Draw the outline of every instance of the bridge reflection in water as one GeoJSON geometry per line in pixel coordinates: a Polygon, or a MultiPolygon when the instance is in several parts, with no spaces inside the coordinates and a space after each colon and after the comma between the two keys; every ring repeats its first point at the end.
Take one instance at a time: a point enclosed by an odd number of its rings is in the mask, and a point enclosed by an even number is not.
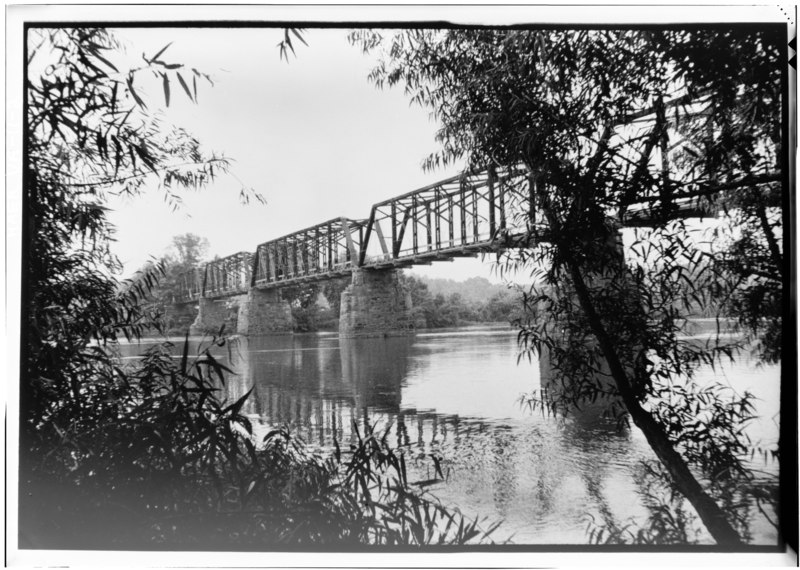
{"type": "Polygon", "coordinates": [[[333,446],[334,435],[340,444],[356,442],[355,423],[362,434],[365,420],[381,430],[391,426],[395,445],[414,445],[421,448],[485,430],[485,422],[478,420],[463,420],[458,414],[442,414],[432,410],[409,409],[402,406],[402,384],[407,375],[410,350],[415,339],[405,337],[338,339],[333,337],[313,346],[305,337],[251,337],[237,336],[229,344],[229,360],[237,375],[226,382],[227,398],[240,398],[252,386],[254,391],[243,408],[244,413],[254,416],[263,431],[279,425],[286,425],[308,443],[326,447],[333,446]]]}
{"type": "MultiPolygon", "coordinates": [[[[334,334],[234,338],[227,348],[230,365],[239,373],[226,381],[226,398],[238,398],[254,388],[243,409],[251,417],[257,437],[262,438],[270,429],[285,424],[314,448],[332,449],[335,436],[344,452],[356,438],[354,423],[362,430],[366,418],[381,431],[390,426],[389,442],[406,453],[410,480],[417,483],[435,476],[430,454],[440,457],[446,480],[429,487],[437,498],[469,515],[504,521],[495,538],[500,541],[511,536],[518,544],[585,544],[588,517],[609,528],[629,527],[635,532],[650,514],[642,499],[652,479],[642,468],[642,462],[656,459],[640,431],[633,429],[618,430],[614,421],[603,418],[601,405],[590,406],[559,420],[520,407],[519,396],[558,380],[554,371],[536,362],[516,364],[517,344],[512,330],[479,328],[418,333],[415,337],[341,339],[334,334]]],[[[778,369],[739,363],[725,373],[741,390],[762,387],[757,394],[765,401],[777,401],[777,394],[765,389],[779,386],[778,369]]],[[[752,504],[748,512],[755,544],[775,544],[775,530],[752,504]]],[[[762,430],[751,433],[753,440],[778,436],[762,430]]],[[[707,544],[712,540],[702,532],[695,538],[707,544]]]]}
{"type": "Polygon", "coordinates": [[[463,336],[459,333],[423,334],[411,337],[344,339],[331,336],[302,335],[263,337],[235,337],[229,346],[229,361],[238,374],[226,381],[227,398],[239,398],[252,386],[254,391],[244,406],[260,439],[272,428],[285,424],[311,446],[330,449],[335,437],[344,451],[357,439],[354,424],[362,432],[366,418],[381,431],[390,426],[390,443],[408,453],[410,479],[417,482],[435,476],[431,453],[440,457],[447,481],[433,486],[433,493],[444,502],[461,508],[466,514],[505,520],[499,539],[515,533],[515,543],[584,543],[587,512],[601,522],[616,524],[646,512],[636,498],[637,484],[632,467],[648,455],[648,448],[628,431],[619,432],[613,422],[603,421],[597,410],[575,415],[565,423],[523,410],[515,399],[537,387],[538,366],[518,366],[514,363],[515,337],[506,330],[463,336]]]}

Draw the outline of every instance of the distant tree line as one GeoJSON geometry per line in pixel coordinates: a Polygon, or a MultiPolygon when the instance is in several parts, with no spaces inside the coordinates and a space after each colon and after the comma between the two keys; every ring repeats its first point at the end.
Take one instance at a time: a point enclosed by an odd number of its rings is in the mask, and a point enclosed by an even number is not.
{"type": "Polygon", "coordinates": [[[440,328],[460,326],[471,323],[503,322],[510,323],[522,317],[522,294],[502,285],[493,285],[486,278],[476,277],[460,282],[447,279],[427,279],[404,273],[402,279],[406,289],[411,295],[415,328],[440,328]]]}
{"type": "MultiPolygon", "coordinates": [[[[402,272],[401,279],[405,289],[411,295],[413,320],[417,329],[454,327],[474,323],[504,322],[509,324],[523,315],[522,295],[502,285],[493,285],[486,278],[476,277],[460,282],[451,280],[422,278],[402,272]]],[[[337,330],[340,311],[340,300],[342,292],[350,284],[350,279],[346,277],[282,289],[282,297],[290,303],[296,332],[310,332],[322,330],[337,330]]]]}

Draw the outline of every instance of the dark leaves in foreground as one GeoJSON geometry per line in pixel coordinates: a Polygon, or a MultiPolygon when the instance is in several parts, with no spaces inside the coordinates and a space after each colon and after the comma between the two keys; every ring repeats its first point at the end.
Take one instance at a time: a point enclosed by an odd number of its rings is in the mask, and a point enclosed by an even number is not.
{"type": "Polygon", "coordinates": [[[52,545],[89,548],[216,547],[249,548],[312,544],[339,546],[350,544],[391,545],[463,544],[487,541],[497,525],[482,530],[477,521],[468,519],[408,485],[404,457],[368,426],[357,444],[348,452],[326,457],[311,452],[284,427],[270,432],[257,443],[246,410],[251,390],[230,403],[219,398],[218,378],[229,371],[205,349],[192,359],[185,343],[180,359],[172,357],[172,346],[166,343],[148,351],[137,365],[124,368],[105,360],[106,367],[94,370],[94,381],[82,386],[80,402],[93,402],[92,407],[69,401],[51,410],[44,425],[60,443],[42,456],[35,477],[24,483],[33,498],[26,511],[37,515],[40,522],[27,521],[26,529],[34,529],[52,545]],[[34,503],[45,496],[48,504],[34,503]]]}

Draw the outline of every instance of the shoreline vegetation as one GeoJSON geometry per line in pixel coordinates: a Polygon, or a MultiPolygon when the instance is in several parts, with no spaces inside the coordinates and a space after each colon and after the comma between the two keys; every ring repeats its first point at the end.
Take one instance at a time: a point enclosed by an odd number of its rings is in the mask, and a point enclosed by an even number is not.
{"type": "MultiPolygon", "coordinates": [[[[380,432],[367,423],[360,432],[355,425],[358,441],[325,454],[314,451],[285,427],[270,431],[260,442],[254,440],[251,422],[240,410],[251,392],[232,402],[218,398],[218,384],[230,370],[208,351],[226,344],[226,338],[212,338],[196,358],[189,357],[187,334],[180,359],[173,358],[170,342],[162,342],[148,350],[137,367],[121,367],[108,360],[115,372],[97,381],[99,390],[113,390],[115,415],[96,410],[82,430],[69,435],[60,453],[39,458],[40,465],[20,481],[20,544],[22,548],[159,550],[164,549],[243,549],[324,547],[338,550],[374,546],[464,545],[492,543],[491,534],[500,524],[469,518],[444,505],[407,477],[405,454],[388,443],[389,429],[380,432]],[[73,462],[66,479],[47,468],[52,461],[73,462]]],[[[438,464],[430,463],[442,475],[438,464]]]]}

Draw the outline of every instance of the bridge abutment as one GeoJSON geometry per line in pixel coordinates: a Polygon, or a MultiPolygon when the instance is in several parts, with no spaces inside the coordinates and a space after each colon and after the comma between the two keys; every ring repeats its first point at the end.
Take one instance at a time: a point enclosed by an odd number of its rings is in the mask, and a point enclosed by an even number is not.
{"type": "Polygon", "coordinates": [[[372,270],[357,269],[352,272],[352,283],[341,293],[341,304],[339,324],[339,335],[344,338],[365,337],[396,336],[414,334],[414,329],[411,314],[411,300],[401,284],[397,270],[393,269],[372,270]]]}
{"type": "Polygon", "coordinates": [[[237,334],[252,336],[279,334],[288,334],[293,332],[293,322],[290,304],[281,298],[279,289],[271,289],[267,290],[252,288],[243,298],[239,306],[237,325],[237,334]]]}

